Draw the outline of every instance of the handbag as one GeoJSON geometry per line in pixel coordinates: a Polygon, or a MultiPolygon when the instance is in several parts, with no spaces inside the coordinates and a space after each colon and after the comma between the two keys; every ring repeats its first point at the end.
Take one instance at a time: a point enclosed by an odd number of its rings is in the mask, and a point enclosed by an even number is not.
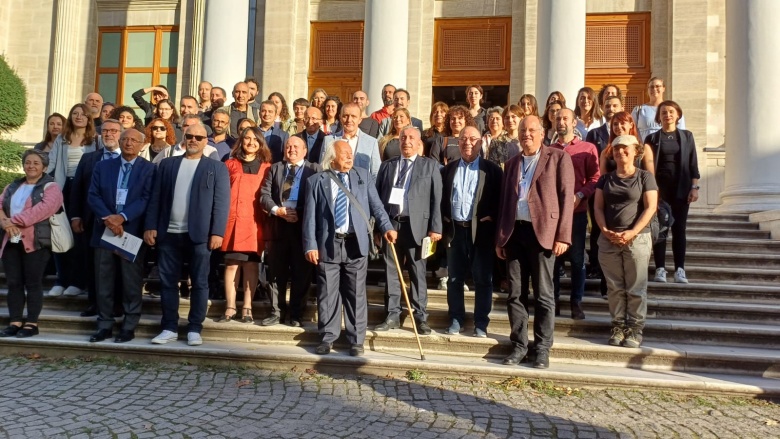
{"type": "Polygon", "coordinates": [[[663,200],[658,199],[658,203],[657,210],[654,214],[651,220],[650,227],[652,243],[656,244],[667,239],[669,230],[674,223],[674,219],[672,215],[671,206],[663,200]]]}
{"type": "Polygon", "coordinates": [[[65,253],[75,246],[73,234],[65,210],[64,205],[60,210],[49,218],[49,222],[51,227],[51,239],[52,251],[55,253],[65,253]]]}
{"type": "Polygon", "coordinates": [[[328,177],[332,179],[345,194],[361,216],[367,225],[368,229],[369,255],[368,254],[369,260],[376,260],[380,258],[380,252],[373,238],[374,220],[373,216],[370,220],[358,201],[350,191],[346,189],[346,188],[341,181],[332,170],[328,170],[327,173],[328,177]]]}

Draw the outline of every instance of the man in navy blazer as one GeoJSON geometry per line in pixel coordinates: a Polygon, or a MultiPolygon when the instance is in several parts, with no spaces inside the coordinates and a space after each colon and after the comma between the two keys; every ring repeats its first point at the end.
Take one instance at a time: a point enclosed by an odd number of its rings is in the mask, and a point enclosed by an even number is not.
{"type": "Polygon", "coordinates": [[[283,148],[289,136],[289,134],[274,124],[276,116],[277,109],[273,101],[268,100],[260,103],[260,122],[258,127],[263,134],[267,145],[272,154],[272,163],[276,163],[282,161],[284,156],[283,148]]]}
{"type": "Polygon", "coordinates": [[[338,140],[344,140],[351,146],[354,166],[368,170],[374,179],[377,176],[381,162],[377,139],[359,130],[359,125],[361,121],[361,112],[360,107],[356,104],[351,102],[345,104],[342,108],[340,119],[343,128],[342,132],[326,137],[322,145],[322,150],[319,163],[324,165],[323,159],[328,149],[338,140]]]}
{"type": "Polygon", "coordinates": [[[359,203],[365,215],[376,217],[376,224],[389,242],[395,242],[397,235],[392,226],[376,191],[373,178],[367,170],[353,167],[352,147],[345,141],[337,140],[326,154],[323,166],[326,170],[310,177],[307,182],[303,227],[303,243],[306,260],[317,266],[318,331],[323,339],[314,352],[321,355],[330,353],[332,345],[341,332],[342,308],[343,302],[346,337],[350,344],[350,355],[357,356],[364,354],[363,346],[367,325],[366,277],[369,249],[370,229],[363,217],[334,179],[339,179],[359,203]]]}
{"type": "MultiPolygon", "coordinates": [[[[71,229],[76,234],[84,234],[84,239],[89,241],[93,228],[94,214],[88,203],[88,193],[94,168],[100,161],[120,157],[119,144],[120,135],[123,129],[120,123],[114,119],[108,119],[104,122],[106,131],[98,138],[99,148],[95,151],[83,155],[79,162],[72,184],[67,213],[71,223],[71,229]]],[[[97,316],[97,309],[94,267],[94,252],[90,246],[87,250],[86,259],[84,263],[85,273],[87,280],[88,308],[79,315],[83,317],[97,316]]],[[[118,293],[117,298],[122,297],[118,293]]]]}
{"type": "Polygon", "coordinates": [[[114,291],[117,284],[116,277],[121,276],[122,292],[121,296],[124,313],[122,327],[114,342],[121,343],[134,339],[134,331],[140,319],[142,304],[143,269],[145,246],[141,246],[132,262],[117,255],[100,239],[109,228],[110,234],[121,236],[128,234],[140,238],[144,224],[144,218],[151,195],[156,166],[138,155],[144,144],[144,134],[134,129],[129,129],[122,133],[120,141],[121,154],[120,158],[99,161],[95,166],[88,194],[88,203],[94,214],[94,225],[90,244],[94,249],[94,262],[96,270],[96,301],[98,309],[97,332],[90,338],[90,342],[100,342],[111,336],[114,323],[114,291]]]}
{"type": "Polygon", "coordinates": [[[190,296],[191,304],[188,320],[188,344],[194,346],[202,344],[201,332],[207,309],[208,291],[208,276],[211,251],[220,248],[226,227],[230,201],[230,184],[227,169],[222,162],[203,158],[203,150],[207,143],[205,126],[200,123],[189,127],[185,133],[186,151],[184,155],[171,158],[161,161],[154,183],[154,188],[146,217],[144,239],[149,246],[157,244],[159,253],[158,262],[161,282],[162,332],[151,341],[155,344],[164,344],[177,339],[179,295],[177,285],[183,262],[189,263],[192,288],[190,296]]]}
{"type": "Polygon", "coordinates": [[[319,163],[322,156],[322,148],[323,142],[326,136],[321,130],[322,122],[322,111],[316,107],[312,106],[307,108],[304,114],[304,125],[305,129],[299,133],[294,135],[304,140],[307,148],[307,161],[311,163],[319,163]]]}

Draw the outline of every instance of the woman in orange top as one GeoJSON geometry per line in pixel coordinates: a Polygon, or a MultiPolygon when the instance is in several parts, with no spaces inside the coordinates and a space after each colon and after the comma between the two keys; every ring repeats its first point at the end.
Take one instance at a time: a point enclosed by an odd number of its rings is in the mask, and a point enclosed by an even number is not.
{"type": "Polygon", "coordinates": [[[263,223],[266,217],[259,205],[261,185],[270,168],[271,155],[262,133],[255,126],[244,130],[235,144],[230,158],[225,163],[229,171],[231,190],[231,201],[226,231],[221,249],[225,254],[225,284],[226,308],[224,315],[218,321],[227,322],[236,317],[236,297],[238,268],[242,268],[244,295],[242,321],[246,323],[252,323],[252,297],[258,283],[260,255],[263,251],[264,240],[262,234],[263,223]]]}

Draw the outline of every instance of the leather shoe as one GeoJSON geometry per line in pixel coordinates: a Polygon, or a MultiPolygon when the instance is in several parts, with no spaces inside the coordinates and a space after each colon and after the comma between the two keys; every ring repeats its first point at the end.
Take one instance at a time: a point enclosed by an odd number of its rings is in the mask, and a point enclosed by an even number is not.
{"type": "Polygon", "coordinates": [[[508,365],[516,365],[522,362],[526,357],[526,351],[519,349],[514,349],[510,355],[504,358],[503,364],[508,365]]]}
{"type": "Polygon", "coordinates": [[[112,336],[112,330],[110,329],[100,329],[90,337],[89,342],[99,342],[103,341],[112,336]]]}
{"type": "Polygon", "coordinates": [[[134,339],[135,335],[133,330],[121,330],[114,340],[115,343],[123,343],[128,342],[134,339]]]}
{"type": "Polygon", "coordinates": [[[536,352],[536,359],[534,360],[533,367],[539,369],[545,369],[549,368],[549,352],[546,350],[541,350],[536,352]]]}
{"type": "Polygon", "coordinates": [[[279,324],[280,320],[280,317],[276,315],[271,315],[261,321],[261,326],[271,326],[279,324]]]}
{"type": "Polygon", "coordinates": [[[364,347],[363,345],[359,345],[355,344],[357,345],[352,345],[349,352],[351,356],[355,357],[364,355],[364,347]]]}
{"type": "Polygon", "coordinates": [[[585,318],[585,314],[582,308],[582,306],[581,302],[571,302],[570,306],[571,310],[571,315],[572,319],[577,320],[584,320],[585,318]]]}
{"type": "Polygon", "coordinates": [[[395,329],[400,327],[400,324],[398,320],[390,319],[386,319],[385,321],[380,324],[375,326],[374,331],[387,331],[391,329],[395,329]]]}
{"type": "Polygon", "coordinates": [[[291,319],[289,325],[289,326],[294,327],[302,327],[302,324],[300,320],[296,319],[291,319]]]}
{"type": "Polygon", "coordinates": [[[421,335],[430,335],[432,331],[429,325],[424,321],[420,321],[422,322],[418,322],[417,326],[418,332],[421,335]]]}
{"type": "Polygon", "coordinates": [[[331,352],[332,344],[324,342],[321,343],[321,344],[316,347],[315,352],[316,354],[321,355],[326,355],[330,353],[331,352]]]}
{"type": "Polygon", "coordinates": [[[84,311],[80,313],[81,318],[82,317],[92,317],[97,315],[98,313],[96,307],[92,306],[90,306],[84,311]]]}

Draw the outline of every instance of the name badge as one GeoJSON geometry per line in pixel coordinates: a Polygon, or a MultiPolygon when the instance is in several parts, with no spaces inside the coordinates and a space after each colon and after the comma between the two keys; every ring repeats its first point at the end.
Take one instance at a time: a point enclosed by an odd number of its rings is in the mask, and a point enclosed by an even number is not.
{"type": "Polygon", "coordinates": [[[125,205],[128,192],[128,189],[117,189],[116,198],[116,204],[119,205],[125,205]]]}
{"type": "Polygon", "coordinates": [[[403,205],[404,197],[404,188],[399,188],[393,187],[390,195],[389,204],[391,204],[399,206],[403,205]]]}

